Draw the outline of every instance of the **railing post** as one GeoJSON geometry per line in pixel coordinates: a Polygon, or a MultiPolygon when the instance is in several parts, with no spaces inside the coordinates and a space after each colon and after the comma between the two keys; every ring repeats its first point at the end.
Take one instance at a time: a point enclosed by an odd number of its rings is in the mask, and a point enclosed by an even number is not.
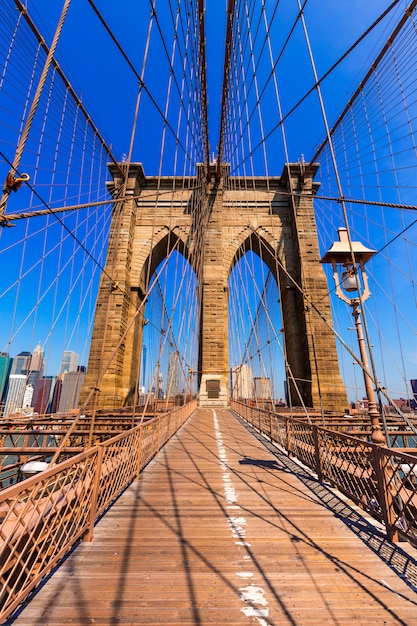
{"type": "Polygon", "coordinates": [[[136,480],[139,480],[139,476],[141,468],[142,449],[143,435],[143,425],[139,426],[139,432],[138,453],[138,461],[136,471],[136,480]]]}
{"type": "Polygon", "coordinates": [[[87,528],[86,532],[83,537],[83,542],[89,542],[92,540],[94,527],[97,511],[98,500],[100,484],[101,473],[104,450],[104,446],[99,446],[97,454],[96,467],[95,475],[93,478],[93,486],[91,498],[90,511],[89,515],[87,528]]]}
{"type": "Polygon", "coordinates": [[[396,517],[394,505],[394,500],[391,489],[393,477],[393,471],[389,463],[389,459],[385,464],[385,448],[373,444],[372,449],[373,465],[376,475],[379,501],[382,511],[384,522],[386,527],[387,537],[389,541],[395,542],[399,541],[398,531],[395,526],[395,521],[396,517]]]}
{"type": "Polygon", "coordinates": [[[285,418],[286,439],[286,448],[289,455],[290,456],[292,452],[292,434],[291,421],[289,417],[285,418]]]}
{"type": "Polygon", "coordinates": [[[272,413],[273,412],[269,411],[269,435],[271,442],[272,440],[272,413]]]}
{"type": "Polygon", "coordinates": [[[136,473],[134,478],[133,481],[136,482],[138,481],[141,468],[141,450],[142,444],[143,428],[142,426],[138,426],[138,435],[137,456],[137,462],[136,473]]]}
{"type": "Polygon", "coordinates": [[[319,435],[319,431],[317,426],[313,425],[312,428],[313,439],[315,452],[315,458],[316,472],[318,476],[318,480],[322,483],[323,477],[322,467],[321,460],[320,446],[319,435]]]}

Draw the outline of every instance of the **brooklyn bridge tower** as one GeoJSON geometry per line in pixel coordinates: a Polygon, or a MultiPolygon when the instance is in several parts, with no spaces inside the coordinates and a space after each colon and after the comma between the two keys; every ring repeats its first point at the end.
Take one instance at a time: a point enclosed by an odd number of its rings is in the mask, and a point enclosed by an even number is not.
{"type": "Polygon", "coordinates": [[[292,405],[341,410],[347,405],[346,393],[339,371],[335,340],[328,323],[331,317],[327,282],[321,266],[314,215],[313,202],[318,186],[313,180],[317,166],[306,169],[302,163],[285,164],[281,177],[258,177],[242,179],[229,176],[228,167],[213,163],[206,167],[198,165],[196,177],[147,177],[140,163],[110,165],[113,181],[109,186],[113,198],[123,197],[114,207],[106,267],[100,283],[87,377],[80,402],[95,390],[98,407],[128,406],[134,403],[139,379],[145,307],[150,278],[163,259],[175,248],[189,261],[197,276],[201,318],[194,320],[199,329],[198,385],[200,405],[223,406],[228,403],[229,389],[228,334],[234,330],[228,327],[228,278],[236,263],[249,249],[259,255],[274,277],[279,289],[289,395],[292,405]],[[313,305],[320,301],[320,314],[313,305]]]}

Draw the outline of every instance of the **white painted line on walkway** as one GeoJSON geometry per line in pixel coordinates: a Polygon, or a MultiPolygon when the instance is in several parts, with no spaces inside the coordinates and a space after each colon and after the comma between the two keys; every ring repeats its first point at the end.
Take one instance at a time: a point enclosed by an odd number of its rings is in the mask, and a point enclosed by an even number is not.
{"type": "MultiPolygon", "coordinates": [[[[268,622],[264,620],[268,618],[269,612],[267,607],[268,603],[265,597],[265,591],[260,587],[251,584],[248,586],[239,588],[240,597],[246,606],[240,610],[248,617],[257,619],[261,626],[268,626],[268,622]]],[[[232,509],[239,510],[238,497],[229,471],[227,455],[215,410],[213,410],[214,427],[218,451],[222,472],[223,488],[228,510],[232,509]]],[[[245,517],[241,516],[228,516],[227,519],[233,537],[237,546],[250,547],[250,543],[246,541],[247,530],[245,517]]],[[[238,577],[245,579],[250,579],[254,576],[252,572],[244,571],[236,573],[238,577]]],[[[252,560],[249,554],[244,554],[243,560],[248,561],[252,560]]]]}

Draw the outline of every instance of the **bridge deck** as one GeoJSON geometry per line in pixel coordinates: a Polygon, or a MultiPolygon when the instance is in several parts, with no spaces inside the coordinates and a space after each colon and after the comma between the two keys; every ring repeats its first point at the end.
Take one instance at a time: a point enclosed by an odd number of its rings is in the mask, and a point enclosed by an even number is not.
{"type": "Polygon", "coordinates": [[[14,625],[62,626],[66,624],[110,624],[229,625],[256,623],[265,625],[363,624],[417,624],[417,595],[394,570],[416,574],[416,553],[410,548],[388,544],[374,526],[338,496],[277,450],[273,453],[226,410],[200,409],[143,473],[138,483],[132,485],[97,525],[93,541],[81,545],[54,574],[15,620],[14,625]],[[381,559],[384,555],[391,563],[391,568],[381,559]]]}

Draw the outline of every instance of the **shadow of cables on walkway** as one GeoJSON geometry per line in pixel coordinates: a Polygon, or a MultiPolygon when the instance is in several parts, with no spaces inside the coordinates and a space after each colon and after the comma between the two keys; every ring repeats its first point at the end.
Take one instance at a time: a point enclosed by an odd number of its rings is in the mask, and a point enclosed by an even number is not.
{"type": "Polygon", "coordinates": [[[319,481],[310,470],[292,458],[285,452],[267,439],[250,425],[238,416],[235,418],[261,443],[275,456],[279,459],[280,465],[276,462],[252,459],[242,459],[241,464],[267,465],[268,469],[285,469],[293,474],[309,488],[323,505],[344,523],[397,575],[415,591],[417,591],[417,558],[410,554],[399,545],[388,541],[384,534],[354,503],[347,502],[342,495],[331,485],[319,481]]]}

